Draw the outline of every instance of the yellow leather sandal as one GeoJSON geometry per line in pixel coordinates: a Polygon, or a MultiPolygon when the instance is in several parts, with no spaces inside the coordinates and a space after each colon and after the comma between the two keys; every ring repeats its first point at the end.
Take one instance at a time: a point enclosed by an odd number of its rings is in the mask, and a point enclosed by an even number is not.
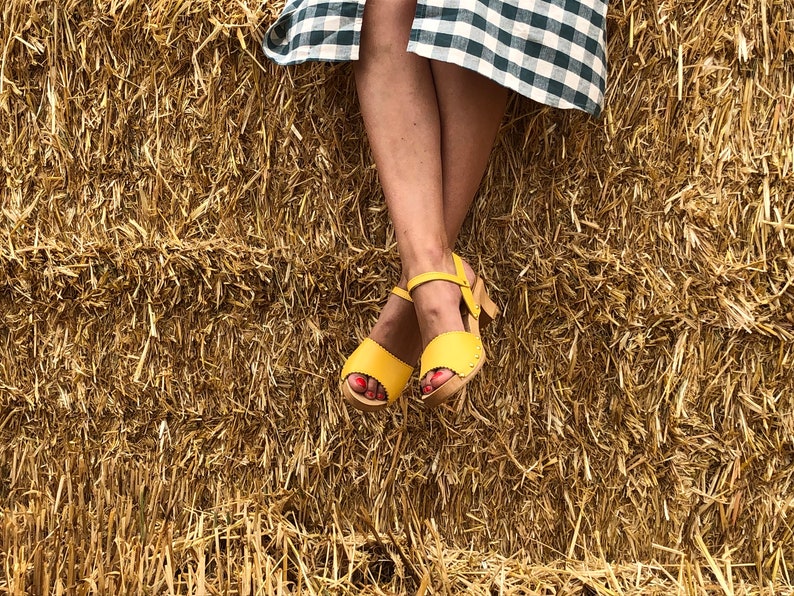
{"type": "Polygon", "coordinates": [[[486,359],[480,336],[480,327],[483,327],[497,316],[498,308],[487,294],[482,278],[476,277],[474,283],[470,285],[466,277],[460,257],[453,253],[453,257],[456,273],[432,272],[421,274],[409,280],[407,287],[409,293],[422,284],[432,281],[448,281],[459,285],[462,299],[461,312],[465,331],[455,331],[440,334],[431,340],[425,348],[421,356],[420,379],[424,379],[428,372],[438,369],[449,369],[455,374],[439,387],[429,393],[423,395],[423,404],[429,407],[438,407],[459,391],[477,374],[486,359]]]}
{"type": "MultiPolygon", "coordinates": [[[[398,399],[411,377],[414,367],[404,362],[372,339],[366,338],[349,357],[342,368],[340,388],[347,402],[357,409],[364,411],[378,411],[386,408],[398,399]],[[348,383],[348,377],[353,374],[376,378],[386,391],[386,400],[369,399],[364,395],[353,390],[348,383]]],[[[410,294],[401,288],[395,287],[391,292],[402,298],[412,302],[410,294]]]]}

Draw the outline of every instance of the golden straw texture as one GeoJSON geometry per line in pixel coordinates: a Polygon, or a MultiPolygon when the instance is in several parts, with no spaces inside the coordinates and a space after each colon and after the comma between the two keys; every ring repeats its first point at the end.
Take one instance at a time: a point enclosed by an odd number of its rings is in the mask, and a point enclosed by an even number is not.
{"type": "Polygon", "coordinates": [[[793,0],[653,0],[613,2],[609,18],[610,82],[601,120],[513,99],[458,250],[482,272],[504,315],[484,333],[490,361],[464,395],[437,411],[425,411],[411,394],[386,413],[366,416],[345,406],[336,384],[343,359],[366,334],[397,275],[396,248],[360,119],[349,65],[305,65],[284,70],[266,62],[259,47],[262,32],[283,7],[281,2],[5,0],[0,6],[0,455],[0,593],[331,594],[792,594],[794,550],[794,8],[793,0]]]}

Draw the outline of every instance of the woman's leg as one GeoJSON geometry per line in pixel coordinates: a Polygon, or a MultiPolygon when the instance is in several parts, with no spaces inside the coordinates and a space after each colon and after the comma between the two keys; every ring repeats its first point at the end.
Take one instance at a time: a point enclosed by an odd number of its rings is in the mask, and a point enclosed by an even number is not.
{"type": "MultiPolygon", "coordinates": [[[[431,61],[441,125],[441,150],[444,212],[445,226],[450,247],[454,247],[458,234],[481,182],[499,126],[503,118],[508,94],[507,89],[477,73],[446,62],[431,61]]],[[[421,382],[423,392],[428,392],[446,382],[452,374],[448,369],[429,373],[421,382]]],[[[470,281],[475,277],[469,269],[467,273],[470,281]]]]}
{"type": "MultiPolygon", "coordinates": [[[[453,66],[434,63],[405,51],[416,1],[368,0],[362,33],[361,58],[355,69],[361,107],[379,174],[395,229],[404,269],[403,285],[407,277],[429,270],[451,270],[449,252],[478,186],[504,107],[506,91],[477,75],[453,66]]],[[[418,325],[411,304],[397,298],[390,298],[370,336],[407,362],[415,362],[421,347],[418,341],[418,325]]],[[[442,283],[432,289],[419,287],[415,295],[423,335],[428,340],[443,331],[463,329],[457,306],[460,295],[456,287],[442,283]]],[[[383,389],[373,380],[352,374],[348,381],[352,389],[373,398],[382,397],[383,389]]],[[[451,373],[445,371],[434,378],[433,385],[441,384],[451,373]]]]}
{"type": "Polygon", "coordinates": [[[431,66],[439,109],[441,128],[441,151],[445,225],[450,245],[453,246],[483,177],[495,138],[504,114],[508,93],[507,89],[477,73],[453,64],[431,60],[431,66]]]}
{"type": "MultiPolygon", "coordinates": [[[[359,99],[371,147],[389,208],[404,204],[411,212],[418,228],[421,220],[429,220],[431,227],[437,228],[443,221],[441,197],[440,122],[429,61],[405,51],[416,5],[415,0],[368,0],[365,11],[359,60],[354,64],[359,99]]],[[[406,362],[415,363],[421,350],[419,331],[413,304],[391,295],[369,336],[406,362]]],[[[347,380],[352,389],[369,397],[383,399],[383,390],[374,379],[353,375],[347,380]]],[[[398,246],[402,242],[398,230],[398,246]]]]}

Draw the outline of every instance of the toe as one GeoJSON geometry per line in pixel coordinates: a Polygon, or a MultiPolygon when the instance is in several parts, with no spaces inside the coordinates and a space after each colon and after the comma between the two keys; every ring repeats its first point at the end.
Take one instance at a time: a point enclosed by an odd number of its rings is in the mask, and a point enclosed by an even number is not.
{"type": "Polygon", "coordinates": [[[367,384],[366,390],[363,395],[369,399],[375,399],[377,394],[378,388],[378,383],[376,379],[370,377],[367,384]]]}
{"type": "Polygon", "coordinates": [[[427,394],[438,388],[448,381],[454,374],[451,370],[445,368],[443,369],[438,369],[427,373],[422,383],[422,393],[427,394]]]}
{"type": "Polygon", "coordinates": [[[387,399],[386,394],[385,388],[380,384],[378,384],[376,395],[376,399],[380,401],[384,401],[387,399]]]}
{"type": "Polygon", "coordinates": [[[368,384],[367,380],[363,375],[353,373],[348,376],[348,383],[350,387],[354,392],[362,394],[366,392],[368,384]]]}

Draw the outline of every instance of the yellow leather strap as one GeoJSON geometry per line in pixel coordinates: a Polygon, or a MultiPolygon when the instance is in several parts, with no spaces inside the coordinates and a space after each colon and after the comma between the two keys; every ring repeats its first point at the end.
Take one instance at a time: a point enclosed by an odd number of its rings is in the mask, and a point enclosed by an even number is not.
{"type": "Polygon", "coordinates": [[[436,336],[427,346],[422,353],[420,378],[424,378],[427,373],[435,369],[448,368],[464,379],[476,365],[478,360],[482,357],[482,343],[480,338],[471,333],[463,331],[453,331],[436,336]]]}
{"type": "Polygon", "coordinates": [[[411,376],[414,368],[392,354],[372,339],[366,338],[351,355],[347,360],[341,372],[341,377],[343,381],[351,374],[357,374],[374,377],[385,389],[389,404],[398,398],[411,376]]]}
{"type": "Polygon", "coordinates": [[[410,295],[407,291],[403,289],[398,286],[396,286],[390,291],[394,294],[410,302],[414,302],[413,301],[410,295]]]}
{"type": "Polygon", "coordinates": [[[470,285],[466,277],[461,258],[457,254],[452,253],[453,262],[455,266],[456,271],[455,275],[444,272],[428,272],[415,276],[408,281],[407,288],[409,293],[418,286],[431,281],[446,281],[454,283],[460,287],[461,293],[465,304],[471,315],[477,318],[480,312],[480,307],[476,302],[473,296],[470,285]]]}
{"type": "MultiPolygon", "coordinates": [[[[417,275],[409,280],[407,287],[409,292],[410,292],[417,287],[425,283],[433,281],[446,281],[461,285],[461,281],[458,276],[444,272],[436,272],[432,271],[417,275]]],[[[464,276],[464,283],[468,284],[468,283],[464,276]]]]}

